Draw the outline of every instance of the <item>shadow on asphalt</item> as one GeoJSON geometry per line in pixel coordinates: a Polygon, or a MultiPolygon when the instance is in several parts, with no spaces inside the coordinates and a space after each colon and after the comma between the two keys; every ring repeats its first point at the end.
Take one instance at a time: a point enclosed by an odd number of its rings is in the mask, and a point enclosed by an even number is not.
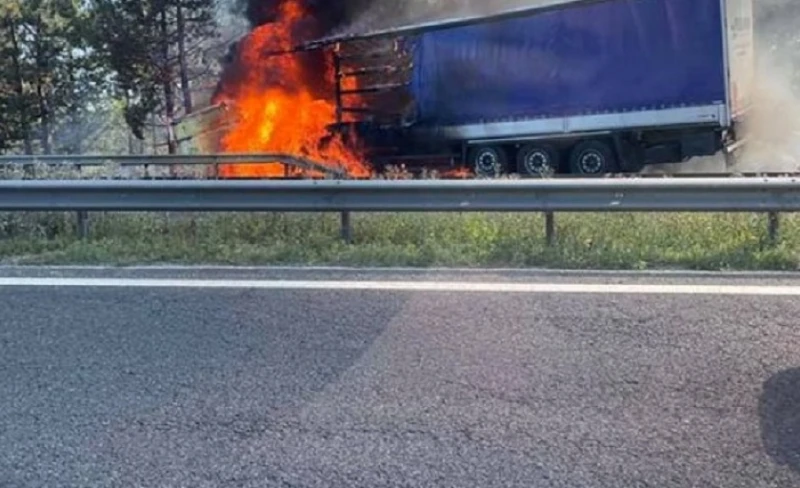
{"type": "Polygon", "coordinates": [[[765,382],[760,400],[759,409],[763,444],[766,452],[775,463],[789,467],[796,472],[800,473],[800,368],[795,368],[776,373],[765,382]]]}
{"type": "Polygon", "coordinates": [[[0,488],[28,486],[114,486],[145,486],[204,485],[214,474],[244,471],[265,451],[258,451],[272,439],[292,434],[300,413],[360,362],[408,306],[409,294],[237,290],[60,288],[56,290],[17,290],[0,293],[0,488]]]}

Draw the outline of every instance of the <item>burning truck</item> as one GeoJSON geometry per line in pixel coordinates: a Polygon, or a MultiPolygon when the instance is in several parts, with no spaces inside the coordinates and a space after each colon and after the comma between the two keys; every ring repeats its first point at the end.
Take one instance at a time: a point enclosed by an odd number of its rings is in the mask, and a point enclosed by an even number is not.
{"type": "MultiPolygon", "coordinates": [[[[282,152],[341,167],[354,177],[367,177],[399,163],[410,169],[467,169],[480,177],[512,173],[531,176],[556,173],[599,175],[615,172],[637,172],[648,164],[685,162],[696,156],[731,155],[745,142],[742,127],[749,112],[754,79],[753,0],[580,0],[545,3],[478,16],[449,18],[354,34],[330,35],[308,39],[308,33],[324,31],[301,0],[287,0],[279,4],[271,19],[243,39],[221,82],[211,110],[214,121],[202,123],[202,130],[221,152],[282,152]]],[[[224,167],[223,176],[280,176],[284,171],[278,164],[224,167]]]]}

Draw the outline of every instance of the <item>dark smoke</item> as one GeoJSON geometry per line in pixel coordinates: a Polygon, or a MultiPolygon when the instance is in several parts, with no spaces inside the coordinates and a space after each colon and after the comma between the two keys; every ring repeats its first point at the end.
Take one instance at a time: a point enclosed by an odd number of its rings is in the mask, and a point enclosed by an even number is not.
{"type": "MultiPolygon", "coordinates": [[[[362,12],[378,0],[300,0],[313,17],[314,31],[310,34],[322,35],[351,20],[358,12],[362,12]]],[[[253,28],[254,27],[274,21],[281,6],[284,2],[293,0],[239,0],[241,9],[253,28]]]]}
{"type": "MultiPolygon", "coordinates": [[[[368,8],[374,3],[381,0],[299,0],[303,4],[305,11],[309,12],[309,19],[301,25],[297,26],[294,36],[295,44],[321,37],[351,20],[354,16],[368,8]]],[[[285,2],[297,0],[237,0],[236,11],[247,19],[252,29],[276,20],[281,7],[285,2]]],[[[227,66],[234,62],[238,47],[238,41],[231,45],[222,61],[223,65],[227,66]]]]}
{"type": "MultiPolygon", "coordinates": [[[[379,0],[239,0],[238,10],[248,19],[252,29],[276,21],[282,6],[287,2],[301,2],[309,17],[294,27],[292,35],[294,45],[323,36],[350,21],[357,15],[379,0]]],[[[325,53],[319,51],[295,53],[305,73],[306,87],[319,96],[327,97],[332,93],[329,81],[324,78],[325,53]]],[[[223,73],[212,101],[229,87],[234,86],[244,78],[246,67],[237,61],[239,42],[232,44],[223,61],[223,73]]],[[[266,85],[279,85],[282,81],[274,79],[280,73],[263,73],[262,82],[266,85]]]]}

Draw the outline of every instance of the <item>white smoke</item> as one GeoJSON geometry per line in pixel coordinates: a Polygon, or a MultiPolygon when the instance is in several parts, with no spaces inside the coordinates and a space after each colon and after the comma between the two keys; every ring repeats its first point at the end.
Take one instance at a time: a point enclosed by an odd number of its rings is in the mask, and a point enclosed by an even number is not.
{"type": "Polygon", "coordinates": [[[742,171],[800,171],[800,97],[797,75],[800,64],[800,33],[800,3],[795,0],[762,0],[761,8],[769,8],[756,27],[757,81],[754,96],[754,109],[745,128],[751,141],[746,145],[737,168],[742,171]]]}

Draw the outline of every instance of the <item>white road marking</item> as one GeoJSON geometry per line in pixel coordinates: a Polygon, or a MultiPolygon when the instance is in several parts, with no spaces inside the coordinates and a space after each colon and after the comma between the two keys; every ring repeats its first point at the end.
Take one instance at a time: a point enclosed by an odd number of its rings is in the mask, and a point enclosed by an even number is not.
{"type": "Polygon", "coordinates": [[[800,286],[736,285],[623,284],[583,283],[527,283],[416,281],[338,280],[242,280],[210,279],[143,279],[121,278],[51,278],[5,277],[0,279],[0,287],[67,287],[160,288],[229,289],[307,290],[406,291],[510,293],[529,293],[616,294],[674,295],[679,294],[781,296],[800,296],[800,286]]]}

